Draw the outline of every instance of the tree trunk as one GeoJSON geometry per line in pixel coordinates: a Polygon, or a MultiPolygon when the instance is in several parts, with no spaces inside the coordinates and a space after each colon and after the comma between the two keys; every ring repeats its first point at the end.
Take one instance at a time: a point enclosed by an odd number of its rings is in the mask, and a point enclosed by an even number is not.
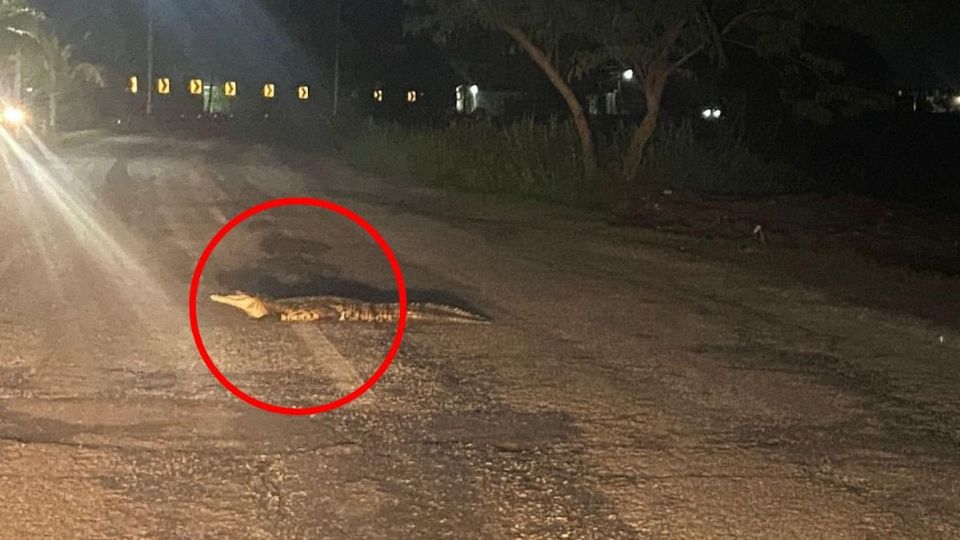
{"type": "Polygon", "coordinates": [[[153,111],[154,72],[154,17],[152,7],[148,1],[145,5],[147,18],[147,70],[146,93],[146,115],[152,115],[153,111]]]}
{"type": "Polygon", "coordinates": [[[57,106],[58,80],[56,71],[52,70],[50,72],[50,87],[51,89],[49,97],[49,116],[48,135],[55,135],[57,127],[57,119],[58,111],[57,106]]]}
{"type": "Polygon", "coordinates": [[[643,165],[646,149],[657,127],[663,94],[670,75],[669,68],[651,68],[643,80],[646,104],[646,111],[640,125],[636,127],[631,137],[630,145],[623,161],[622,176],[625,181],[640,184],[641,188],[650,190],[654,187],[652,178],[641,178],[641,169],[643,165]]]}
{"type": "Polygon", "coordinates": [[[51,94],[49,104],[49,110],[50,116],[49,120],[48,133],[50,135],[55,135],[57,128],[57,117],[58,113],[57,104],[57,98],[56,94],[51,94]]]}
{"type": "Polygon", "coordinates": [[[22,82],[23,78],[22,71],[22,52],[20,48],[18,48],[14,56],[14,76],[13,91],[14,101],[19,107],[22,99],[22,82]]]}
{"type": "Polygon", "coordinates": [[[547,56],[542,49],[535,44],[524,31],[516,27],[506,26],[502,28],[525,50],[530,57],[544,72],[555,88],[561,95],[569,108],[579,136],[585,176],[589,179],[595,179],[597,175],[597,160],[592,131],[583,108],[572,89],[559,72],[554,64],[547,56]]]}

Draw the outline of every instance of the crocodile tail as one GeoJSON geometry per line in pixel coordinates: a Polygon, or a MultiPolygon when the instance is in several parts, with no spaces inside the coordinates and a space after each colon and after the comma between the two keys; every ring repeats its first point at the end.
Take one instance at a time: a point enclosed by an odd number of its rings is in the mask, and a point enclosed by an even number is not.
{"type": "Polygon", "coordinates": [[[430,303],[413,303],[408,305],[408,316],[410,319],[427,321],[444,322],[475,323],[490,323],[490,319],[482,315],[470,312],[456,307],[430,303]]]}
{"type": "MultiPolygon", "coordinates": [[[[407,313],[408,319],[432,322],[485,323],[490,322],[488,318],[459,308],[431,303],[409,303],[407,313]]],[[[396,322],[399,317],[399,304],[351,303],[343,303],[336,306],[341,321],[376,322],[383,323],[396,322]]]]}

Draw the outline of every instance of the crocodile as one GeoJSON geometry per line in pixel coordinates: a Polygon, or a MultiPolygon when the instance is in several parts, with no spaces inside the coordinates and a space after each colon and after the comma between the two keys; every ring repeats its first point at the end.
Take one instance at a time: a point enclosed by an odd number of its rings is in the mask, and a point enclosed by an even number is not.
{"type": "MultiPolygon", "coordinates": [[[[214,294],[209,297],[212,301],[239,309],[249,317],[255,319],[273,318],[285,322],[346,321],[381,323],[396,322],[400,316],[399,303],[376,303],[334,296],[309,296],[274,299],[238,291],[232,294],[214,294]]],[[[408,320],[417,320],[439,322],[484,323],[491,322],[487,317],[458,308],[446,305],[431,303],[408,303],[407,316],[408,320]]]]}

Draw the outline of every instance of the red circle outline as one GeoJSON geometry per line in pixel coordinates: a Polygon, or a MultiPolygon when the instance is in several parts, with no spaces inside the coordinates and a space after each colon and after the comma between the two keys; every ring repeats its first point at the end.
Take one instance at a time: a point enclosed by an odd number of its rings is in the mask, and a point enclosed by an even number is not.
{"type": "Polygon", "coordinates": [[[250,208],[238,215],[220,229],[207,246],[199,258],[191,283],[189,301],[189,312],[191,328],[195,343],[200,355],[213,375],[222,385],[236,396],[249,404],[272,413],[298,416],[315,415],[339,408],[353,401],[373,387],[388,369],[399,351],[405,333],[407,314],[407,291],[400,266],[391,248],[376,229],[357,214],[342,206],[324,200],[303,197],[270,200],[250,208]],[[200,332],[197,315],[197,298],[201,276],[210,256],[222,239],[238,225],[253,216],[274,208],[297,205],[319,207],[339,214],[349,219],[359,226],[374,239],[386,256],[394,273],[398,291],[400,309],[396,332],[391,346],[382,363],[373,375],[359,387],[349,394],[326,404],[307,408],[293,408],[279,406],[259,400],[247,394],[230,382],[216,366],[205,347],[200,332]]]}

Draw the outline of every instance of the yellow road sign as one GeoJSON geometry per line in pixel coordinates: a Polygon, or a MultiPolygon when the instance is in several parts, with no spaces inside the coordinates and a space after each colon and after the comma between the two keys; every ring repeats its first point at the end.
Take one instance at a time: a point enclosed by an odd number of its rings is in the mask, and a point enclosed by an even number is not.
{"type": "Polygon", "coordinates": [[[139,89],[139,80],[137,76],[130,76],[128,84],[128,91],[134,94],[138,93],[139,89]]]}
{"type": "Polygon", "coordinates": [[[224,95],[231,97],[235,97],[237,94],[237,83],[234,81],[227,81],[224,86],[224,95]]]}
{"type": "Polygon", "coordinates": [[[165,95],[170,93],[170,78],[159,78],[157,81],[157,90],[159,94],[163,94],[165,95]]]}
{"type": "Polygon", "coordinates": [[[266,83],[263,88],[263,96],[268,99],[273,99],[275,96],[275,85],[272,83],[266,83]]]}
{"type": "Polygon", "coordinates": [[[191,79],[189,86],[189,90],[190,94],[195,95],[201,95],[203,92],[203,81],[200,79],[191,79]]]}
{"type": "Polygon", "coordinates": [[[309,100],[309,86],[302,85],[298,87],[298,96],[300,100],[309,100]]]}

